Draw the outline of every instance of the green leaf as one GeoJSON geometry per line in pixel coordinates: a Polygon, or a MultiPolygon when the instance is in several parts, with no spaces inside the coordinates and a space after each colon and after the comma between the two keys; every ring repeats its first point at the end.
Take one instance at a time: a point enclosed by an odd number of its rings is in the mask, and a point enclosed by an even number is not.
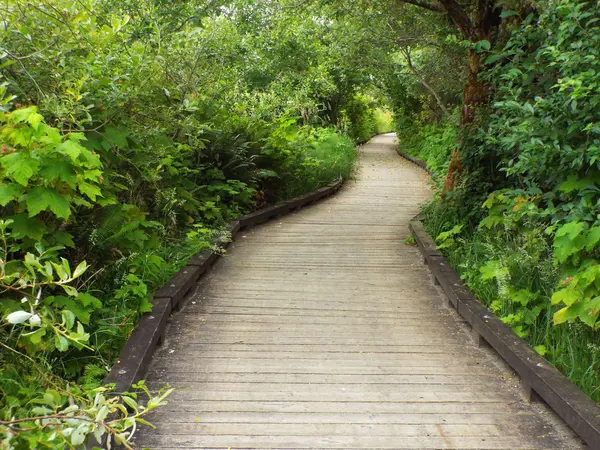
{"type": "Polygon", "coordinates": [[[81,145],[74,141],[70,140],[66,140],[66,141],[56,147],[56,150],[68,156],[75,163],[79,157],[84,149],[81,145]]]}
{"type": "Polygon", "coordinates": [[[501,18],[506,18],[518,15],[518,12],[514,10],[504,10],[500,15],[501,18]]]}
{"type": "Polygon", "coordinates": [[[6,175],[13,178],[18,183],[27,187],[29,179],[39,170],[39,164],[37,160],[31,157],[26,152],[16,152],[4,156],[0,158],[0,163],[6,171],[6,175]]]}
{"type": "Polygon", "coordinates": [[[556,304],[563,303],[568,306],[573,304],[581,298],[581,294],[578,290],[571,288],[566,288],[555,292],[552,296],[552,304],[556,304]]]}
{"type": "Polygon", "coordinates": [[[99,309],[103,306],[102,305],[101,301],[97,298],[88,293],[82,292],[80,292],[77,297],[77,299],[81,302],[83,306],[87,307],[91,307],[95,309],[99,309]]]}
{"type": "Polygon", "coordinates": [[[79,191],[89,197],[92,201],[96,201],[97,196],[102,196],[100,188],[97,186],[89,183],[83,182],[79,182],[78,187],[79,191]]]}
{"type": "Polygon", "coordinates": [[[72,235],[66,232],[59,231],[57,232],[52,233],[51,237],[53,241],[57,244],[65,247],[74,248],[75,246],[72,235]]]}
{"type": "Polygon", "coordinates": [[[30,124],[34,129],[38,128],[39,124],[44,118],[37,112],[37,108],[34,106],[30,106],[32,107],[20,108],[15,110],[9,114],[9,118],[12,123],[15,124],[26,122],[30,124]]]}
{"type": "Polygon", "coordinates": [[[507,274],[507,269],[503,265],[501,261],[495,260],[491,260],[493,261],[489,261],[479,269],[481,274],[481,278],[484,280],[489,280],[501,277],[507,274]]]}
{"type": "Polygon", "coordinates": [[[33,333],[27,334],[28,339],[34,344],[40,344],[42,340],[42,339],[46,334],[46,329],[44,328],[40,328],[33,333]]]}
{"type": "Polygon", "coordinates": [[[67,351],[69,346],[68,340],[63,336],[56,333],[54,343],[57,350],[63,352],[67,351]]]}
{"type": "Polygon", "coordinates": [[[600,227],[592,227],[588,232],[586,238],[586,249],[588,252],[592,251],[600,240],[600,227]]]}
{"type": "Polygon", "coordinates": [[[30,190],[26,197],[27,207],[29,213],[29,217],[35,216],[42,211],[49,209],[59,218],[68,219],[71,213],[69,203],[65,197],[52,188],[37,187],[30,190]]]}
{"type": "Polygon", "coordinates": [[[586,225],[582,222],[570,222],[559,228],[556,232],[554,242],[554,255],[559,263],[563,263],[568,257],[581,251],[586,246],[586,240],[582,235],[586,225]]]}
{"type": "Polygon", "coordinates": [[[71,286],[65,284],[61,284],[61,286],[66,293],[70,296],[76,296],[78,295],[78,291],[74,288],[71,286]]]}
{"type": "Polygon", "coordinates": [[[42,167],[39,173],[44,179],[52,183],[56,183],[57,181],[61,181],[67,184],[72,189],[74,189],[76,185],[77,177],[73,164],[67,160],[54,158],[42,161],[42,167]]]}
{"type": "Polygon", "coordinates": [[[30,218],[25,214],[21,214],[11,217],[13,223],[9,227],[14,236],[20,238],[27,237],[39,242],[47,231],[47,228],[39,223],[35,218],[30,218]]]}
{"type": "Polygon", "coordinates": [[[84,443],[86,439],[86,437],[89,431],[89,425],[85,424],[81,425],[74,430],[71,434],[70,438],[71,440],[71,444],[74,446],[78,446],[84,443]]]}
{"type": "Polygon", "coordinates": [[[130,407],[133,411],[137,413],[139,408],[137,402],[133,399],[132,398],[127,396],[123,396],[122,399],[125,404],[130,407]]]}
{"type": "Polygon", "coordinates": [[[61,313],[64,322],[67,329],[72,329],[75,322],[75,315],[69,310],[63,310],[61,313]]]}
{"type": "Polygon", "coordinates": [[[489,41],[487,40],[482,40],[477,43],[481,46],[479,47],[485,50],[488,51],[489,51],[491,47],[491,45],[489,41]]]}
{"type": "Polygon", "coordinates": [[[484,63],[487,64],[491,64],[502,59],[504,56],[505,55],[497,54],[493,54],[489,56],[488,56],[485,61],[484,63]]]}
{"type": "Polygon", "coordinates": [[[547,348],[543,345],[540,345],[533,347],[536,352],[542,356],[544,356],[547,352],[547,348]]]}
{"type": "Polygon", "coordinates": [[[72,277],[74,278],[78,278],[80,276],[86,271],[88,267],[86,261],[82,261],[76,268],[73,273],[72,277]]]}
{"type": "Polygon", "coordinates": [[[128,144],[127,137],[131,132],[126,128],[118,128],[108,126],[103,134],[103,135],[110,143],[122,149],[128,148],[128,144]]]}
{"type": "Polygon", "coordinates": [[[5,206],[11,201],[17,199],[21,193],[21,189],[18,185],[14,184],[0,184],[0,205],[5,206]]]}

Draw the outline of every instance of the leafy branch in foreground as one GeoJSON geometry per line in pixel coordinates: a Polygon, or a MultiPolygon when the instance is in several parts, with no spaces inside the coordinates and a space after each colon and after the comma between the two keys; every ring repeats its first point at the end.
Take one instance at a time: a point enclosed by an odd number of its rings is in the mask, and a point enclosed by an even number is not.
{"type": "Polygon", "coordinates": [[[88,392],[79,392],[77,388],[60,392],[54,389],[47,389],[43,396],[34,401],[35,406],[30,409],[31,417],[14,418],[10,420],[0,420],[0,436],[3,440],[0,448],[7,449],[27,445],[27,448],[56,448],[83,449],[91,436],[103,448],[110,449],[114,443],[128,449],[132,449],[132,439],[139,424],[153,426],[143,418],[155,408],[166,404],[166,398],[173,392],[174,388],[166,387],[153,394],[142,381],[132,387],[148,397],[145,407],[138,402],[138,393],[129,392],[116,396],[111,394],[112,386],[99,387],[88,392]]]}

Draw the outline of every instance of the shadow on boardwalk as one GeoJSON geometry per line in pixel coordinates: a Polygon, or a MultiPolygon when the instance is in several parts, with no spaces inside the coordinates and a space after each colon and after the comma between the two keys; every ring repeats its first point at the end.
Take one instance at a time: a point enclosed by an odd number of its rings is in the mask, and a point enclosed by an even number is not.
{"type": "Polygon", "coordinates": [[[567,427],[542,405],[525,403],[519,395],[518,379],[486,349],[476,347],[459,318],[444,306],[417,249],[402,243],[408,235],[407,221],[418,212],[418,206],[430,197],[425,173],[394,153],[394,135],[378,136],[362,148],[359,172],[336,196],[314,206],[239,235],[227,256],[220,260],[170,326],[166,343],[156,354],[147,377],[149,385],[170,384],[181,389],[150,419],[159,428],[141,433],[137,444],[155,449],[196,448],[452,448],[555,449],[583,448],[567,427]]]}

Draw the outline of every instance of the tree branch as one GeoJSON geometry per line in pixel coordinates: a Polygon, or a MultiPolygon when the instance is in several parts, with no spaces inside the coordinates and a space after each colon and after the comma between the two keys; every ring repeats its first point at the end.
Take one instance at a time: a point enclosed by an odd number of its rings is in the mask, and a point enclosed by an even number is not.
{"type": "Polygon", "coordinates": [[[410,4],[416,6],[436,12],[444,12],[444,8],[436,3],[432,3],[428,1],[424,0],[397,0],[401,3],[403,3],[410,4]]]}
{"type": "Polygon", "coordinates": [[[460,5],[454,0],[438,0],[442,5],[457,28],[463,36],[473,42],[476,40],[476,31],[471,20],[468,15],[460,5]]]}
{"type": "Polygon", "coordinates": [[[406,60],[409,68],[418,79],[421,84],[433,95],[437,102],[439,107],[447,118],[450,119],[451,117],[448,111],[444,105],[438,93],[428,84],[424,78],[418,71],[414,66],[411,58],[410,47],[405,47],[400,49],[406,60]]]}

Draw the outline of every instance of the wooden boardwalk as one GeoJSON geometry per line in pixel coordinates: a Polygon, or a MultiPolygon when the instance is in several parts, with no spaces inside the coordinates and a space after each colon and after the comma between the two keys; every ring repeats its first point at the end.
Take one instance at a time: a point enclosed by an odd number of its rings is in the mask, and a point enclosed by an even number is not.
{"type": "Polygon", "coordinates": [[[220,260],[179,314],[173,317],[166,342],[156,354],[147,377],[149,385],[169,384],[181,388],[150,420],[158,429],[140,432],[138,444],[152,449],[237,448],[357,448],[424,449],[451,448],[556,449],[583,448],[567,427],[542,405],[521,400],[517,378],[487,349],[476,347],[459,317],[445,306],[417,249],[402,242],[408,235],[407,221],[417,213],[419,204],[431,197],[424,173],[395,154],[393,134],[376,137],[362,149],[358,174],[337,195],[311,207],[238,235],[227,255],[220,260]]]}

